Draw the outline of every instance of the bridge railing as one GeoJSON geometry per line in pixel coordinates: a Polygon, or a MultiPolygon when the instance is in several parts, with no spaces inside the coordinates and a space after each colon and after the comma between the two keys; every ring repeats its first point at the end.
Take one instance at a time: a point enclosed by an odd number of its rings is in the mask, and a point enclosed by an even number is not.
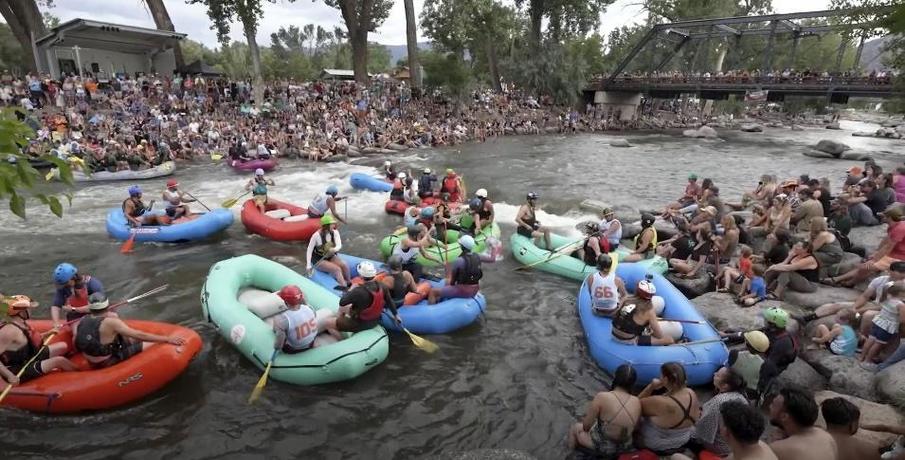
{"type": "MultiPolygon", "coordinates": [[[[699,85],[703,86],[724,84],[745,85],[792,85],[822,87],[834,86],[885,87],[893,85],[894,79],[890,75],[880,76],[812,75],[770,75],[766,76],[736,75],[709,76],[697,75],[635,75],[626,74],[615,77],[610,86],[659,86],[682,85],[699,85]]],[[[591,86],[601,86],[609,76],[599,76],[591,80],[591,86]]]]}

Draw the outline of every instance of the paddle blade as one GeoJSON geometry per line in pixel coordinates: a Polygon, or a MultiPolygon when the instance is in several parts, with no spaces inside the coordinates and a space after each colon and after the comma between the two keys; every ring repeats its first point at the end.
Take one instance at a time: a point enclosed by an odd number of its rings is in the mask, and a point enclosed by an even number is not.
{"type": "Polygon", "coordinates": [[[136,233],[132,233],[132,234],[126,242],[121,246],[120,251],[122,254],[126,254],[132,252],[134,245],[135,241],[136,233]]]}
{"type": "Polygon", "coordinates": [[[414,334],[407,329],[403,329],[410,338],[412,342],[416,347],[425,351],[428,353],[432,353],[436,352],[440,348],[436,344],[428,340],[418,336],[414,334]]]}
{"type": "Polygon", "coordinates": [[[45,181],[51,181],[54,177],[54,170],[50,170],[44,177],[45,177],[45,181]]]}
{"type": "Polygon", "coordinates": [[[271,360],[268,364],[263,374],[257,383],[250,395],[248,400],[248,404],[253,404],[261,395],[268,380],[268,376],[271,368],[272,362],[271,360]]]}
{"type": "Polygon", "coordinates": [[[13,385],[11,384],[7,384],[6,388],[4,389],[2,393],[0,393],[0,402],[2,402],[13,387],[13,385]]]}
{"type": "Polygon", "coordinates": [[[222,208],[230,208],[236,204],[238,200],[238,198],[232,198],[221,203],[222,208]]]}

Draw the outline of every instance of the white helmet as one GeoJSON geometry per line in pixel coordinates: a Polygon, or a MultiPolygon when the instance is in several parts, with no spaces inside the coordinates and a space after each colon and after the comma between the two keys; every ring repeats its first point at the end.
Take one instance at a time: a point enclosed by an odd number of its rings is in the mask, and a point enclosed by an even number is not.
{"type": "Polygon", "coordinates": [[[661,316],[665,308],[665,301],[663,297],[654,295],[651,299],[651,302],[656,315],[661,316]]]}
{"type": "Polygon", "coordinates": [[[487,198],[488,194],[487,190],[483,188],[480,188],[482,189],[478,189],[475,193],[475,196],[481,198],[487,198]]]}
{"type": "Polygon", "coordinates": [[[392,164],[390,160],[386,160],[384,163],[384,166],[391,166],[391,164],[392,164]]]}
{"type": "Polygon", "coordinates": [[[264,174],[264,170],[261,168],[257,168],[255,171],[255,176],[263,176],[264,174]]]}
{"type": "Polygon", "coordinates": [[[424,168],[423,173],[424,174],[431,174],[431,172],[432,172],[430,168],[424,168]]]}
{"type": "Polygon", "coordinates": [[[366,279],[370,279],[375,277],[377,273],[376,269],[372,263],[367,261],[363,261],[358,264],[357,269],[358,273],[361,277],[366,279]]]}
{"type": "Polygon", "coordinates": [[[398,174],[398,178],[401,180],[404,180],[407,176],[405,172],[401,172],[398,174]]]}

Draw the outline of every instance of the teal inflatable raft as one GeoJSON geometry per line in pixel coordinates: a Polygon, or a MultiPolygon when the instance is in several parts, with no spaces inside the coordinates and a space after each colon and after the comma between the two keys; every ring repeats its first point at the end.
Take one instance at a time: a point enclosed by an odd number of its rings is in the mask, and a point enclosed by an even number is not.
{"type": "MultiPolygon", "coordinates": [[[[515,259],[526,265],[537,263],[532,268],[561,276],[581,282],[590,274],[596,271],[596,267],[588,265],[581,260],[568,254],[556,255],[551,255],[551,251],[538,247],[533,240],[518,234],[513,234],[510,239],[510,248],[515,259]]],[[[642,261],[636,263],[652,273],[664,274],[668,268],[666,260],[658,256],[642,261]]],[[[581,238],[569,238],[551,233],[551,243],[556,249],[577,241],[581,238]]],[[[621,260],[631,251],[620,246],[617,250],[609,254],[616,260],[621,260]]]]}
{"type": "MultiPolygon", "coordinates": [[[[336,313],[338,306],[338,296],[291,269],[276,262],[254,255],[244,255],[219,262],[211,268],[201,293],[201,300],[204,317],[215,325],[221,336],[236,348],[257,367],[263,370],[273,353],[274,334],[271,327],[264,319],[280,312],[284,305],[274,293],[287,284],[299,285],[305,296],[306,302],[315,310],[328,309],[336,313]]],[[[349,335],[343,340],[314,348],[295,354],[278,353],[271,368],[270,377],[276,380],[294,384],[313,385],[353,379],[382,363],[388,355],[389,345],[386,330],[379,325],[371,329],[349,335]]]]}

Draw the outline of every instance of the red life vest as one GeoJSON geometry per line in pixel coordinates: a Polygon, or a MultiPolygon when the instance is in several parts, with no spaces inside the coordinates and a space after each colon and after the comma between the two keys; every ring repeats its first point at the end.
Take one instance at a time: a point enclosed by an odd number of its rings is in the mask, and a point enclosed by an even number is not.
{"type": "Polygon", "coordinates": [[[67,300],[67,304],[71,307],[75,308],[86,307],[89,303],[88,284],[92,278],[88,275],[84,275],[81,280],[82,288],[72,288],[72,293],[67,300]]]}
{"type": "Polygon", "coordinates": [[[447,176],[443,179],[443,183],[441,189],[442,192],[446,192],[451,194],[458,193],[458,176],[447,176]]]}
{"type": "Polygon", "coordinates": [[[403,184],[401,180],[397,179],[396,178],[393,182],[393,189],[402,190],[403,188],[403,184]]]}
{"type": "Polygon", "coordinates": [[[379,319],[384,309],[384,296],[382,287],[378,283],[374,283],[377,288],[376,292],[369,289],[367,283],[364,286],[371,296],[371,304],[359,313],[358,318],[362,321],[373,321],[379,319]]]}

